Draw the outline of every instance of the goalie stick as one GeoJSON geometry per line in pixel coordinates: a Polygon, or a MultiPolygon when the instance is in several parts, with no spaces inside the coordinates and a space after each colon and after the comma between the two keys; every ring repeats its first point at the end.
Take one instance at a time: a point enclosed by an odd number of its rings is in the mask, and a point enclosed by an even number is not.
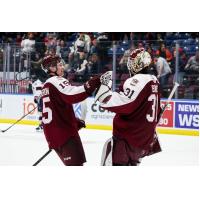
{"type": "Polygon", "coordinates": [[[159,121],[163,114],[166,108],[169,104],[169,102],[170,102],[172,98],[175,93],[175,92],[179,85],[179,83],[175,82],[174,86],[168,98],[166,103],[162,109],[159,115],[158,120],[158,124],[159,122],[159,121]]]}
{"type": "Polygon", "coordinates": [[[4,133],[5,132],[8,130],[20,121],[32,112],[37,108],[37,107],[37,106],[33,108],[35,109],[33,109],[26,114],[24,115],[10,126],[6,129],[2,130],[0,130],[0,132],[4,133]]]}
{"type": "MultiPolygon", "coordinates": [[[[112,137],[110,138],[105,142],[102,153],[101,160],[101,166],[112,166],[112,157],[113,143],[113,139],[112,137]],[[109,144],[110,151],[109,154],[106,154],[106,151],[109,144]]],[[[169,96],[165,105],[162,109],[159,115],[158,122],[159,124],[160,119],[162,116],[165,110],[172,98],[175,93],[175,92],[179,85],[179,83],[175,82],[174,86],[169,96]]]]}

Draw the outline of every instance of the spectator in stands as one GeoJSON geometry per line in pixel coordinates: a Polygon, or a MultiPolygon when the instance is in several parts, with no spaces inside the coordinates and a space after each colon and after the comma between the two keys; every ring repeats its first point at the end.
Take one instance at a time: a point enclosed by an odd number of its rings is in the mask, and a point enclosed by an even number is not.
{"type": "Polygon", "coordinates": [[[96,54],[92,54],[89,58],[89,61],[87,65],[88,71],[88,73],[89,75],[96,74],[99,72],[99,67],[98,56],[96,54]]]}
{"type": "Polygon", "coordinates": [[[98,54],[98,42],[96,38],[95,37],[92,41],[91,47],[90,50],[90,55],[94,54],[98,54]]]}
{"type": "Polygon", "coordinates": [[[23,39],[21,43],[22,51],[22,52],[26,54],[27,53],[31,53],[35,52],[35,44],[34,35],[31,31],[29,34],[28,32],[28,38],[23,39]]]}
{"type": "Polygon", "coordinates": [[[88,54],[90,50],[90,46],[91,40],[89,36],[90,35],[88,35],[84,33],[80,33],[79,37],[75,42],[74,47],[75,53],[84,52],[87,54],[88,54]]]}
{"type": "Polygon", "coordinates": [[[100,41],[108,41],[109,39],[109,34],[105,32],[98,32],[97,40],[100,41]]]}
{"type": "MultiPolygon", "coordinates": [[[[109,63],[108,49],[111,47],[112,41],[109,40],[109,36],[107,32],[98,32],[97,38],[98,44],[98,57],[99,66],[104,66],[109,63]]],[[[104,70],[102,69],[101,69],[99,70],[104,70]]]]}
{"type": "Polygon", "coordinates": [[[189,72],[190,73],[198,73],[199,71],[199,51],[197,51],[195,55],[189,58],[189,59],[185,67],[185,71],[189,72]]]}
{"type": "Polygon", "coordinates": [[[165,33],[158,33],[157,32],[156,37],[155,41],[156,39],[159,43],[164,41],[163,38],[164,38],[163,35],[165,33]]]}
{"type": "Polygon", "coordinates": [[[62,58],[65,62],[69,59],[67,59],[68,57],[68,55],[69,51],[66,45],[65,46],[65,41],[63,40],[59,40],[57,41],[56,54],[62,58]]]}
{"type": "Polygon", "coordinates": [[[51,48],[55,49],[57,44],[56,35],[52,33],[49,33],[45,39],[45,44],[47,47],[47,49],[53,49],[51,48]]]}
{"type": "Polygon", "coordinates": [[[157,73],[156,68],[154,64],[154,58],[156,53],[154,49],[152,48],[151,44],[149,44],[146,46],[146,50],[151,56],[152,60],[149,66],[148,71],[149,69],[149,74],[155,75],[156,77],[157,73]]]}
{"type": "Polygon", "coordinates": [[[44,44],[45,35],[46,34],[42,33],[37,32],[35,33],[34,34],[35,38],[34,36],[36,42],[35,46],[36,52],[36,61],[37,61],[44,57],[46,49],[45,42],[44,44]]]}
{"type": "Polygon", "coordinates": [[[147,44],[146,47],[146,51],[150,54],[152,59],[155,57],[156,53],[154,49],[152,48],[151,44],[147,44]]]}
{"type": "Polygon", "coordinates": [[[79,59],[79,63],[78,61],[76,68],[77,66],[76,71],[76,75],[82,75],[82,76],[86,74],[86,71],[88,62],[85,57],[85,53],[84,52],[80,52],[79,55],[80,55],[79,59]]]}
{"type": "Polygon", "coordinates": [[[142,42],[138,42],[137,47],[138,48],[144,48],[143,43],[142,42]]]}
{"type": "Polygon", "coordinates": [[[60,39],[57,39],[56,42],[56,56],[57,54],[60,58],[61,57],[60,52],[61,47],[60,43],[61,43],[60,39]]]}
{"type": "MultiPolygon", "coordinates": [[[[184,68],[187,62],[187,58],[185,53],[182,48],[179,48],[178,64],[179,68],[178,67],[178,72],[184,72],[184,68]]],[[[170,67],[171,67],[172,72],[173,74],[175,73],[176,61],[176,57],[177,53],[176,52],[176,47],[173,51],[173,56],[170,67]]]]}
{"type": "MultiPolygon", "coordinates": [[[[90,73],[97,73],[101,71],[99,70],[103,67],[101,66],[105,66],[106,65],[102,63],[103,58],[104,60],[104,56],[106,53],[106,46],[104,49],[104,42],[102,42],[96,38],[96,35],[95,37],[92,41],[92,45],[91,46],[88,60],[92,63],[90,67],[92,72],[90,73]],[[105,49],[105,53],[104,51],[105,49]]],[[[90,69],[89,70],[90,72],[90,69]]]]}
{"type": "Polygon", "coordinates": [[[26,69],[30,68],[31,66],[31,61],[35,61],[35,44],[34,33],[30,32],[30,34],[29,32],[27,38],[23,39],[21,43],[22,51],[21,60],[22,66],[26,69]]]}
{"type": "Polygon", "coordinates": [[[159,48],[157,52],[159,54],[160,54],[161,57],[165,58],[168,63],[170,63],[172,59],[172,55],[169,49],[167,48],[166,47],[164,43],[161,43],[159,48]]]}
{"type": "Polygon", "coordinates": [[[144,40],[149,41],[151,44],[152,42],[152,41],[156,39],[156,33],[154,32],[147,32],[146,34],[145,32],[144,39],[144,40]]]}
{"type": "Polygon", "coordinates": [[[16,40],[15,41],[16,45],[20,47],[22,40],[21,34],[18,33],[16,36],[16,40]]]}
{"type": "Polygon", "coordinates": [[[75,61],[74,56],[74,52],[70,52],[68,55],[68,71],[73,71],[75,61]]]}
{"type": "Polygon", "coordinates": [[[73,69],[77,67],[75,66],[78,61],[79,63],[80,53],[84,53],[85,58],[87,59],[90,51],[90,45],[91,41],[90,36],[84,33],[80,33],[78,39],[75,41],[74,46],[70,47],[70,52],[68,56],[69,68],[70,69],[75,70],[73,69]]]}
{"type": "Polygon", "coordinates": [[[169,65],[165,58],[161,57],[157,52],[155,59],[156,68],[157,72],[157,77],[161,85],[162,88],[164,86],[167,85],[169,76],[171,74],[171,70],[169,65]]]}
{"type": "MultiPolygon", "coordinates": [[[[186,64],[186,56],[184,51],[180,48],[179,49],[178,64],[178,82],[181,84],[183,80],[184,74],[185,76],[185,72],[184,68],[186,64]]],[[[173,54],[173,58],[171,62],[170,69],[171,67],[172,74],[175,74],[176,72],[176,57],[177,53],[176,49],[174,49],[173,54]]]]}

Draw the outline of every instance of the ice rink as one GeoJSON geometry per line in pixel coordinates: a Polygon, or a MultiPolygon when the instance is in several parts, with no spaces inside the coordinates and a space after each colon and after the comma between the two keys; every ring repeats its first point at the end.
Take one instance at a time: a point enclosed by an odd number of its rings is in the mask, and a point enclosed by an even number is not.
{"type": "MultiPolygon", "coordinates": [[[[35,126],[25,125],[16,125],[4,133],[0,133],[0,166],[30,166],[38,160],[42,155],[48,151],[48,147],[46,141],[42,132],[35,132],[35,126]]],[[[159,153],[152,156],[143,158],[140,166],[195,166],[199,165],[199,136],[185,136],[175,135],[159,134],[159,137],[163,151],[159,153]]],[[[100,166],[101,154],[104,143],[111,135],[111,131],[96,130],[88,129],[82,129],[80,132],[81,139],[82,139],[86,155],[87,163],[84,165],[89,166],[100,166]]],[[[53,150],[38,166],[61,166],[63,165],[53,150]]],[[[0,129],[3,130],[10,126],[10,124],[0,124],[0,129]]]]}

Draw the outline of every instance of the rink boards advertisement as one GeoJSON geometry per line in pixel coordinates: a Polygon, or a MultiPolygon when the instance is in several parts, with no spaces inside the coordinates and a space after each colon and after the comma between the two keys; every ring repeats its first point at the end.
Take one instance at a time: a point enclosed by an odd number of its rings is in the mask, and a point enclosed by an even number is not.
{"type": "MultiPolygon", "coordinates": [[[[180,132],[180,134],[185,132],[186,134],[190,132],[192,133],[188,135],[199,135],[198,131],[199,129],[199,101],[191,100],[173,100],[169,102],[169,103],[158,125],[158,132],[165,132],[169,133],[176,131],[174,134],[180,132]]],[[[33,109],[37,106],[34,102],[32,95],[17,95],[1,94],[0,99],[0,123],[13,123],[29,112],[33,110],[33,111],[25,117],[18,123],[24,124],[38,125],[38,118],[37,109],[34,110],[33,109]]],[[[115,114],[100,107],[99,103],[94,103],[94,98],[88,98],[86,101],[87,108],[86,119],[87,128],[102,129],[112,130],[112,122],[115,114]]],[[[81,118],[82,114],[81,104],[75,104],[73,105],[76,116],[81,118]]],[[[161,100],[161,106],[165,106],[166,100],[161,100]]]]}

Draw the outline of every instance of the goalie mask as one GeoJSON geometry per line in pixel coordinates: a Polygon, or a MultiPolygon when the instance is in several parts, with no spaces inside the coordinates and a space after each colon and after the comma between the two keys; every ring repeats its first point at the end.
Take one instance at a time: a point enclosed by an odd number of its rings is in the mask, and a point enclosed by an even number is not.
{"type": "Polygon", "coordinates": [[[150,54],[146,51],[145,52],[144,48],[138,48],[140,49],[136,49],[131,52],[129,58],[128,57],[127,67],[131,75],[135,75],[136,74],[145,68],[149,66],[151,62],[151,58],[150,54]]]}

